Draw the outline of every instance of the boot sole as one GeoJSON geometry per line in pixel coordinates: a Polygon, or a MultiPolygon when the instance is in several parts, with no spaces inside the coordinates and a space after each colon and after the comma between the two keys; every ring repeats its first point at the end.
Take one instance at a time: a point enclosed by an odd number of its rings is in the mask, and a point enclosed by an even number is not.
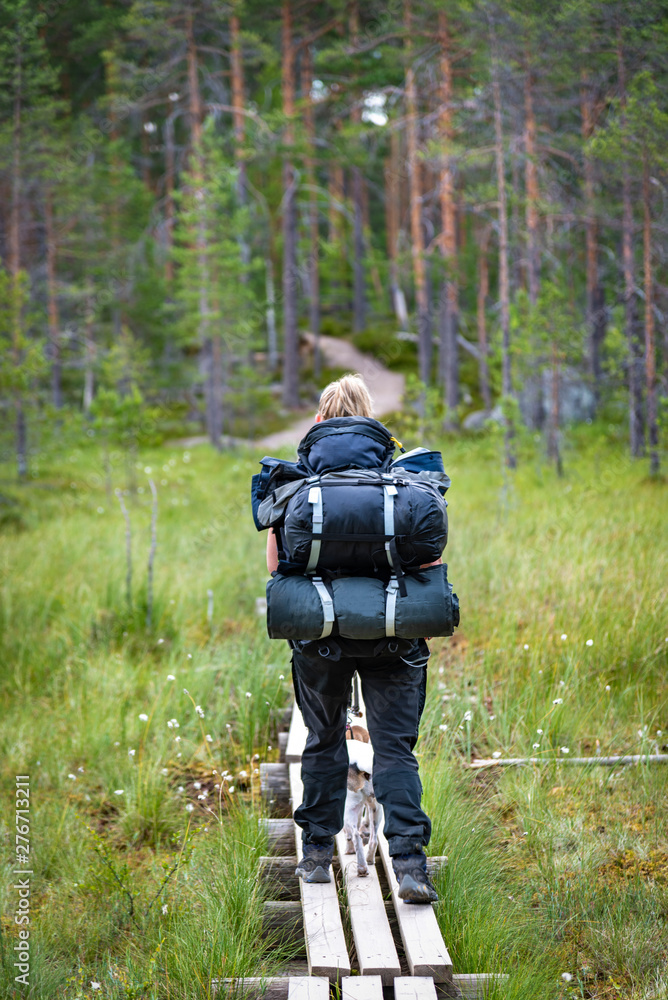
{"type": "Polygon", "coordinates": [[[405,874],[402,879],[398,893],[398,897],[406,903],[413,904],[430,904],[438,901],[438,897],[435,891],[422,883],[417,882],[411,875],[405,874]]]}
{"type": "Polygon", "coordinates": [[[319,866],[309,873],[304,872],[299,868],[297,868],[295,874],[301,877],[303,881],[312,884],[322,884],[331,882],[331,875],[326,869],[321,866],[319,866]]]}

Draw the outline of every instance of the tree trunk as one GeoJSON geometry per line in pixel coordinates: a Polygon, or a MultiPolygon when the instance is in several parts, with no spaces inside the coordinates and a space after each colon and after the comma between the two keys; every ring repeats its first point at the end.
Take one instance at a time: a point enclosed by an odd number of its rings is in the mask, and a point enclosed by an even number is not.
{"type": "Polygon", "coordinates": [[[174,188],[175,166],[174,131],[175,111],[167,113],[165,124],[165,253],[165,279],[168,294],[171,293],[174,275],[174,263],[172,254],[173,242],[174,210],[174,188]]]}
{"type": "MultiPolygon", "coordinates": [[[[632,456],[640,456],[643,452],[643,422],[640,365],[636,324],[634,264],[633,255],[633,218],[631,178],[628,162],[625,157],[623,165],[622,196],[623,204],[622,235],[622,251],[624,282],[625,326],[628,350],[629,414],[630,448],[632,456]]],[[[621,27],[618,27],[617,43],[618,69],[622,132],[624,127],[626,99],[626,72],[621,34],[621,27]]]]}
{"type": "Polygon", "coordinates": [[[217,447],[215,416],[215,401],[213,389],[213,346],[210,328],[210,276],[208,246],[206,227],[207,199],[204,180],[204,167],[201,143],[203,108],[199,81],[198,56],[194,33],[192,10],[186,20],[187,69],[189,93],[189,115],[191,135],[191,171],[193,179],[193,206],[196,217],[196,242],[198,266],[198,338],[200,346],[200,371],[205,386],[206,428],[211,443],[217,447]]]}
{"type": "Polygon", "coordinates": [[[404,0],[404,24],[406,75],[405,91],[406,95],[406,124],[411,233],[413,267],[417,313],[418,341],[418,365],[420,379],[426,386],[430,381],[432,350],[424,255],[424,243],[422,227],[421,207],[420,163],[418,155],[417,93],[412,58],[412,16],[410,0],[404,0]]]}
{"type": "Polygon", "coordinates": [[[650,461],[650,475],[655,476],[659,474],[659,444],[654,327],[653,296],[653,276],[651,256],[651,242],[652,238],[651,221],[650,180],[648,155],[645,150],[643,158],[643,254],[645,309],[645,369],[647,404],[647,415],[650,461]]]}
{"type": "Polygon", "coordinates": [[[526,213],[528,289],[530,305],[535,306],[538,300],[540,267],[538,237],[538,206],[539,194],[537,164],[536,133],[536,123],[533,102],[533,76],[530,68],[527,64],[524,79],[525,132],[524,142],[525,156],[526,213]]]}
{"type": "MultiPolygon", "coordinates": [[[[601,372],[600,351],[605,331],[605,313],[602,298],[602,290],[599,285],[598,262],[598,224],[595,207],[595,182],[594,163],[591,157],[585,154],[584,159],[584,184],[586,285],[587,363],[596,405],[598,406],[600,395],[601,372]]],[[[583,74],[581,93],[581,127],[583,143],[587,143],[593,132],[594,126],[593,101],[586,74],[583,74]]]]}
{"type": "Polygon", "coordinates": [[[440,197],[442,236],[440,243],[445,265],[445,273],[441,347],[441,369],[444,383],[447,412],[446,426],[453,429],[457,422],[457,409],[459,401],[458,314],[458,284],[456,270],[457,263],[456,216],[452,162],[450,154],[453,140],[452,111],[452,69],[446,12],[440,11],[438,21],[440,57],[440,99],[439,130],[444,152],[442,159],[440,175],[440,197]]]}
{"type": "MultiPolygon", "coordinates": [[[[364,257],[365,253],[364,238],[364,188],[362,174],[359,166],[353,165],[351,173],[352,181],[353,225],[353,332],[359,332],[366,327],[366,303],[364,257]]],[[[350,45],[355,48],[358,42],[359,16],[359,3],[355,0],[351,7],[349,22],[350,45]]],[[[355,100],[351,113],[351,120],[354,125],[361,123],[361,109],[355,100]]]]}
{"type": "MultiPolygon", "coordinates": [[[[237,13],[231,13],[230,18],[230,40],[231,44],[230,61],[232,92],[234,146],[235,165],[237,170],[237,202],[240,207],[244,207],[247,202],[246,167],[243,151],[245,138],[244,107],[243,57],[240,33],[240,21],[237,13]]],[[[248,280],[248,269],[250,262],[250,247],[244,233],[239,235],[240,254],[243,266],[241,280],[245,285],[248,280]]]]}
{"type": "Polygon", "coordinates": [[[51,191],[47,188],[45,195],[46,262],[47,268],[47,309],[51,362],[51,376],[52,402],[55,409],[60,409],[62,405],[62,372],[56,273],[56,245],[53,227],[53,208],[51,191]]]}
{"type": "MultiPolygon", "coordinates": [[[[512,386],[510,344],[510,317],[508,255],[508,228],[502,117],[502,112],[498,57],[495,51],[492,59],[495,142],[495,156],[498,194],[499,262],[499,295],[502,341],[502,389],[504,397],[508,398],[512,396],[512,386]]],[[[506,463],[509,468],[516,468],[516,458],[513,445],[514,429],[512,419],[507,416],[505,440],[506,463]]]]}
{"type": "Polygon", "coordinates": [[[394,129],[390,135],[390,157],[386,160],[385,169],[385,193],[387,245],[390,269],[390,285],[392,304],[396,318],[401,330],[408,330],[408,318],[405,297],[400,284],[399,265],[398,259],[399,249],[400,201],[400,178],[399,133],[394,129]]]}
{"type": "MultiPolygon", "coordinates": [[[[15,89],[13,124],[13,148],[8,262],[11,279],[11,326],[14,362],[18,370],[22,362],[21,336],[22,332],[21,291],[21,241],[20,224],[22,177],[21,149],[22,133],[22,55],[19,39],[16,64],[15,89]]],[[[19,478],[24,479],[27,474],[27,457],[26,424],[23,398],[20,389],[15,389],[14,397],[17,469],[19,478]]]]}
{"type": "Polygon", "coordinates": [[[363,181],[360,168],[355,166],[352,170],[352,189],[354,220],[353,251],[353,331],[358,333],[366,327],[366,296],[365,289],[364,256],[365,249],[364,245],[362,195],[363,181]]]}
{"type": "Polygon", "coordinates": [[[309,254],[308,261],[309,295],[309,325],[314,338],[314,357],[313,362],[315,379],[319,378],[321,369],[320,332],[320,302],[318,197],[316,181],[315,154],[315,118],[312,94],[313,78],[313,60],[311,47],[307,46],[303,52],[302,63],[302,79],[304,98],[304,117],[309,149],[305,161],[306,175],[309,192],[308,203],[309,254]]]}
{"type": "Polygon", "coordinates": [[[87,282],[86,295],[86,311],[85,324],[86,336],[85,343],[84,376],[83,404],[84,414],[89,415],[94,396],[94,369],[95,353],[94,330],[94,289],[90,278],[87,282]]]}
{"type": "Polygon", "coordinates": [[[489,289],[489,267],[488,254],[491,231],[491,225],[486,225],[482,231],[479,241],[478,266],[477,311],[477,325],[479,360],[479,385],[484,408],[487,413],[491,412],[491,397],[489,377],[488,348],[486,320],[486,300],[489,289]]]}
{"type": "MultiPolygon", "coordinates": [[[[284,333],[283,384],[283,405],[289,409],[299,406],[299,362],[297,316],[297,235],[295,190],[296,186],[296,176],[292,163],[286,157],[283,168],[283,308],[284,333]]],[[[291,0],[284,0],[282,7],[282,87],[283,112],[287,119],[284,141],[289,148],[294,142],[293,122],[295,111],[295,55],[292,34],[292,17],[291,0]]]]}
{"type": "Polygon", "coordinates": [[[210,372],[211,386],[211,440],[218,451],[222,451],[223,415],[223,354],[222,337],[216,334],[211,337],[211,368],[210,372]]]}
{"type": "Polygon", "coordinates": [[[563,472],[559,438],[560,431],[559,427],[560,419],[559,355],[556,345],[553,341],[551,351],[552,360],[551,383],[551,397],[548,442],[548,457],[555,462],[557,474],[561,477],[563,472]]]}

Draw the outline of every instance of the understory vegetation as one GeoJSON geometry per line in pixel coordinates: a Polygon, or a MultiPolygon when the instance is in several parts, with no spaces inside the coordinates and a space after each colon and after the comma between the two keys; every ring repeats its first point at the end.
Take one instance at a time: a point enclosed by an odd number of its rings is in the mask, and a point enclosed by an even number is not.
{"type": "MultiPolygon", "coordinates": [[[[277,759],[277,713],[292,699],[287,646],[268,640],[255,602],[265,589],[263,542],[249,518],[249,480],[260,456],[248,449],[227,453],[165,445],[138,453],[131,466],[111,456],[109,493],[104,456],[95,441],[69,441],[66,436],[42,451],[33,479],[19,486],[2,485],[0,740],[4,809],[0,993],[5,997],[207,999],[220,978],[274,973],[285,967],[290,952],[260,932],[264,894],[258,859],[268,851],[260,826],[259,764],[277,759]],[[9,804],[17,774],[30,777],[31,969],[29,990],[15,983],[16,912],[14,823],[9,804]],[[149,477],[159,494],[153,592],[147,583],[153,503],[149,477]],[[128,581],[125,518],[113,489],[121,490],[131,529],[132,576],[128,581]]],[[[668,811],[665,764],[588,768],[568,764],[569,757],[668,752],[667,652],[668,535],[664,484],[628,457],[614,427],[598,424],[568,432],[564,447],[565,476],[560,479],[531,438],[520,443],[522,461],[514,474],[503,469],[503,442],[494,435],[439,441],[451,479],[449,573],[462,602],[462,624],[453,640],[434,640],[419,752],[428,809],[435,823],[430,853],[448,855],[437,913],[457,972],[506,972],[510,979],[497,993],[508,1000],[552,997],[651,1000],[668,997],[668,811]],[[497,755],[547,760],[521,768],[469,769],[468,762],[497,755]]]]}

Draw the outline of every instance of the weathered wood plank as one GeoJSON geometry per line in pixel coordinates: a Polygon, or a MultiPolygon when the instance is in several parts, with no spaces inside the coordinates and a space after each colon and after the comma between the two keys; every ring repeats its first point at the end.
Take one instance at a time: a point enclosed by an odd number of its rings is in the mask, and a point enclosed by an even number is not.
{"type": "Polygon", "coordinates": [[[381,977],[373,975],[365,976],[346,977],[342,979],[341,992],[341,1000],[383,1000],[383,994],[381,977]]]}
{"type": "Polygon", "coordinates": [[[291,818],[261,818],[258,823],[266,832],[267,838],[268,850],[275,854],[285,855],[294,853],[294,826],[291,818]]]}
{"type": "Polygon", "coordinates": [[[453,974],[453,982],[458,988],[466,1000],[484,1000],[489,994],[491,988],[498,983],[502,985],[506,983],[508,979],[508,974],[493,974],[480,973],[476,974],[453,974]]]}
{"type": "Polygon", "coordinates": [[[452,977],[452,962],[438,926],[435,913],[431,905],[417,905],[405,904],[398,896],[398,884],[392,868],[388,842],[382,831],[379,835],[379,849],[392,894],[392,899],[409,968],[412,976],[432,977],[436,983],[450,981],[452,977]]]}
{"type": "Polygon", "coordinates": [[[398,976],[394,981],[394,988],[395,1000],[436,1000],[436,990],[433,978],[416,976],[405,977],[398,976]]]}
{"type": "Polygon", "coordinates": [[[262,800],[268,810],[276,814],[285,814],[289,809],[289,801],[290,791],[287,764],[268,762],[260,764],[260,780],[262,800]]]}
{"type": "MultiPolygon", "coordinates": [[[[326,976],[331,981],[337,981],[339,977],[349,975],[351,968],[341,921],[335,880],[324,884],[309,884],[300,879],[299,883],[303,914],[304,932],[310,976],[326,976]]],[[[292,763],[289,768],[293,812],[301,803],[303,794],[299,763],[292,763]]],[[[301,830],[295,825],[295,844],[298,860],[302,857],[301,830]]]]}
{"type": "Polygon", "coordinates": [[[289,977],[288,1000],[329,1000],[329,980],[324,977],[289,977]]]}
{"type": "Polygon", "coordinates": [[[369,873],[365,876],[358,876],[356,856],[346,854],[346,834],[342,830],[335,840],[347,891],[350,919],[361,976],[380,975],[383,985],[389,986],[402,971],[386,912],[377,871],[374,865],[369,866],[369,873]]]}
{"type": "Polygon", "coordinates": [[[643,754],[637,755],[606,756],[575,758],[562,757],[558,758],[550,757],[475,759],[465,766],[472,769],[479,769],[503,766],[524,766],[554,763],[576,766],[606,766],[610,767],[638,765],[652,763],[668,763],[668,754],[643,754]]]}
{"type": "Polygon", "coordinates": [[[308,733],[308,730],[305,724],[301,713],[295,700],[293,707],[285,756],[286,763],[290,764],[300,762],[308,733]]]}

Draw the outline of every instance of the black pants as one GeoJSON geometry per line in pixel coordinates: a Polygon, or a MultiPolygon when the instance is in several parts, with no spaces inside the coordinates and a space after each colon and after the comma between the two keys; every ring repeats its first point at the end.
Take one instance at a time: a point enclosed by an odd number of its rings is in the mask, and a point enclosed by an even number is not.
{"type": "Polygon", "coordinates": [[[293,651],[293,678],[297,702],[309,731],[302,759],[303,802],[295,812],[295,822],[303,829],[303,843],[330,843],[343,827],[348,763],[345,735],[347,705],[354,671],[359,673],[366,707],[368,728],[374,752],[373,783],[376,795],[384,810],[384,830],[391,855],[419,852],[430,840],[431,822],[421,807],[422,787],[418,772],[418,764],[412,752],[417,740],[419,723],[425,701],[427,648],[422,641],[410,656],[384,655],[369,657],[343,657],[335,662],[317,655],[309,656],[293,651]]]}

